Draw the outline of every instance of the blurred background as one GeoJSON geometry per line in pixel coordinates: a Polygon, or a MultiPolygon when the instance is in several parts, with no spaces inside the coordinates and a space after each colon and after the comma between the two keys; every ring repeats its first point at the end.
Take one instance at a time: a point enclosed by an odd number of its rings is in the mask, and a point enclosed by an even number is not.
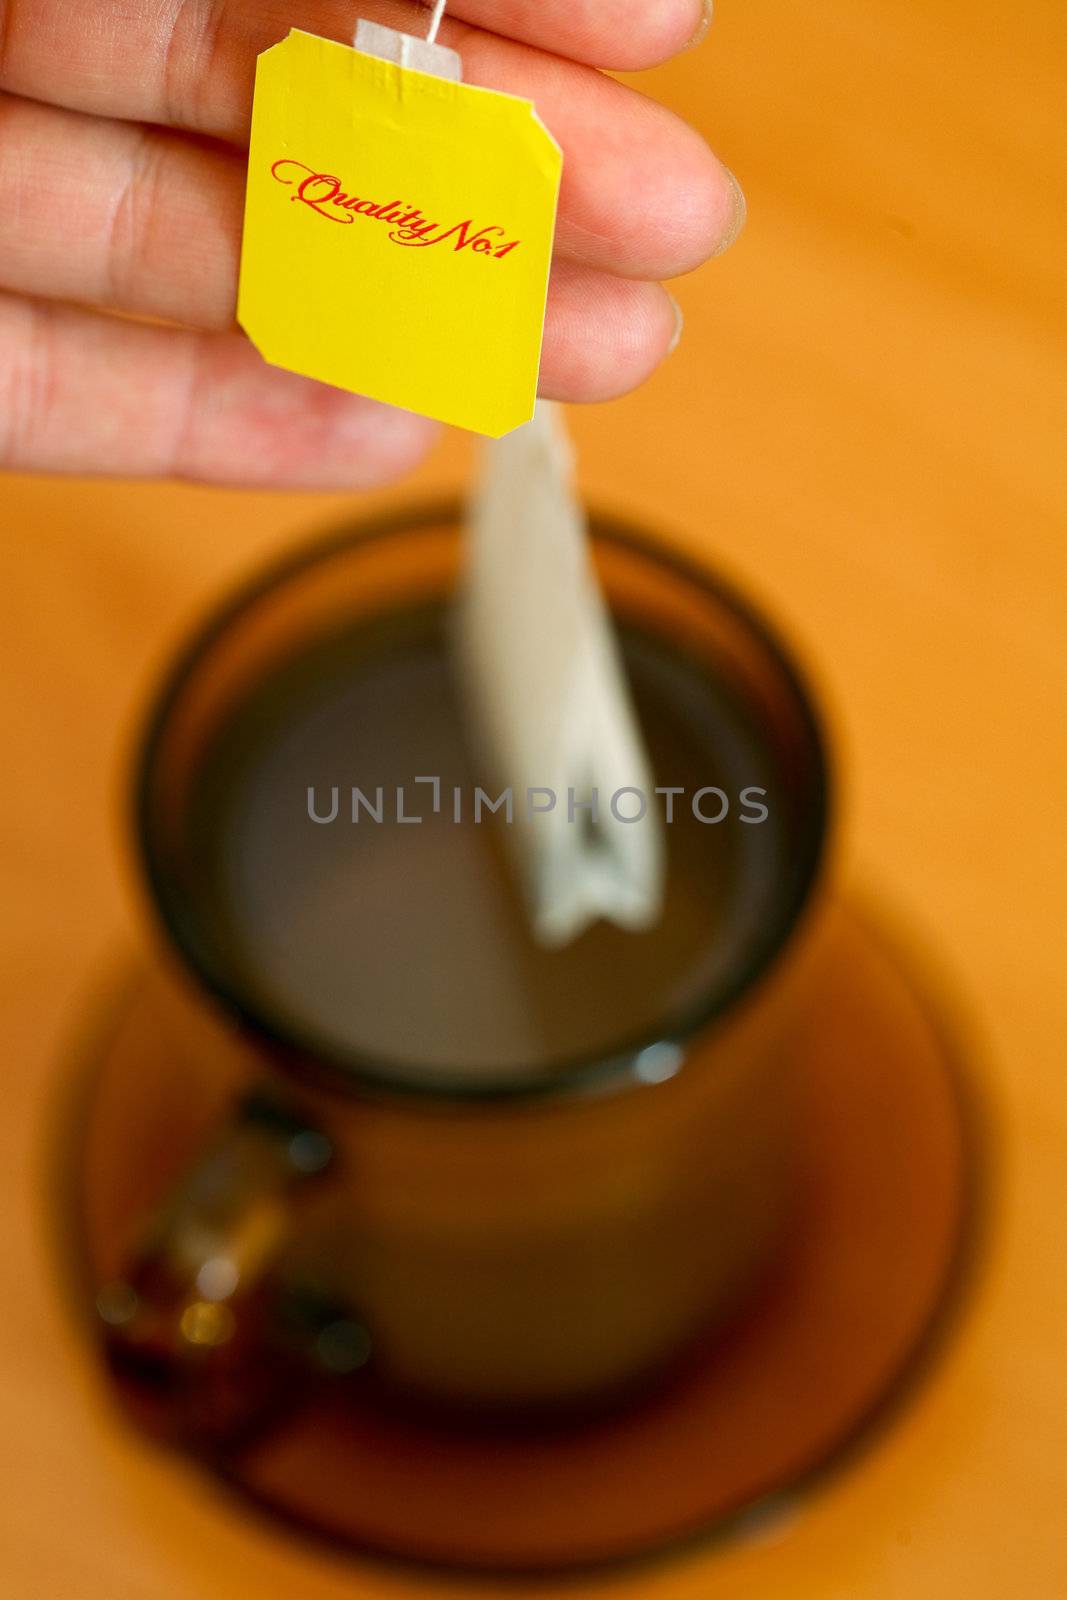
{"type": "MultiPolygon", "coordinates": [[[[933,1600],[1067,1593],[1062,1491],[1067,1453],[1067,1276],[1062,1272],[1067,1156],[1067,984],[1067,563],[1064,422],[1067,403],[1067,138],[1063,122],[1067,14],[1055,0],[826,0],[818,7],[722,0],[707,46],[640,83],[696,123],[739,176],[749,197],[749,228],[730,254],[677,287],[688,321],[680,351],[639,396],[572,416],[588,498],[717,563],[775,615],[812,669],[828,706],[844,770],[843,875],[912,933],[948,975],[981,1056],[1003,1159],[985,1271],[948,1359],[891,1432],[788,1530],[589,1585],[613,1593],[933,1600]]],[[[118,800],[130,738],[155,674],[206,603],[269,554],[352,512],[463,487],[470,471],[469,441],[451,437],[414,481],[374,497],[272,497],[174,487],[9,479],[0,482],[0,753],[0,857],[5,1087],[0,1154],[0,1250],[5,1288],[0,1340],[0,1540],[10,1595],[154,1600],[284,1594],[288,1600],[409,1593],[431,1581],[344,1563],[242,1519],[185,1469],[155,1455],[111,1419],[57,1289],[42,1216],[46,1146],[71,1018],[101,959],[133,928],[121,868],[118,800]]]]}

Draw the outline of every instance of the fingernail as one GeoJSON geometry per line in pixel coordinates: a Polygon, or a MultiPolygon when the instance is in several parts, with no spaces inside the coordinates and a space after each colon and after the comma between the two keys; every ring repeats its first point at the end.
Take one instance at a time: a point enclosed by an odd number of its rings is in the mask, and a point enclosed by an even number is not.
{"type": "Polygon", "coordinates": [[[713,16],[713,0],[701,0],[701,9],[702,13],[699,24],[685,49],[694,49],[703,41],[707,34],[711,25],[713,16]]]}
{"type": "Polygon", "coordinates": [[[715,257],[722,255],[734,244],[744,228],[747,218],[747,202],[740,184],[735,176],[725,165],[723,169],[732,193],[733,203],[733,212],[730,224],[725,235],[714,253],[715,257]]]}
{"type": "Polygon", "coordinates": [[[682,309],[678,301],[669,291],[666,291],[675,312],[676,326],[666,353],[668,357],[676,351],[680,343],[684,331],[685,321],[682,309]]]}

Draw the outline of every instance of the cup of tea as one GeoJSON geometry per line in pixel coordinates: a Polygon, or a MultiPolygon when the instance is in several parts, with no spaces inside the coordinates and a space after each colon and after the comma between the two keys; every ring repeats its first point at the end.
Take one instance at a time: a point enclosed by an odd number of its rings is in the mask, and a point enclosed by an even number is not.
{"type": "Polygon", "coordinates": [[[666,840],[667,882],[663,918],[645,933],[598,924],[561,951],[537,945],[508,864],[508,812],[481,788],[450,652],[452,608],[463,579],[462,515],[446,506],[348,528],[257,577],[208,622],[173,669],[153,711],[136,772],[136,851],[162,959],[207,1030],[209,1066],[235,1085],[231,1107],[197,1159],[144,1220],[120,1277],[99,1297],[112,1365],[164,1430],[195,1442],[264,1425],[310,1383],[369,1386],[384,1403],[504,1419],[571,1415],[637,1394],[737,1311],[771,1259],[790,1212],[793,1174],[792,1045],[820,944],[830,805],[826,747],[805,684],[767,625],[719,579],[643,534],[594,518],[592,554],[613,615],[652,763],[666,840]]]}

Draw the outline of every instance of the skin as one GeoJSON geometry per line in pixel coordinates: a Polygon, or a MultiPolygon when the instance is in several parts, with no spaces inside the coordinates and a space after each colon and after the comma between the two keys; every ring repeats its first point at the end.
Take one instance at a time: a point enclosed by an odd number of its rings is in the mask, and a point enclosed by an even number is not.
{"type": "MultiPolygon", "coordinates": [[[[357,14],[414,32],[426,26],[411,0],[80,0],[0,0],[0,466],[20,471],[167,477],[280,488],[361,488],[392,479],[418,464],[435,437],[427,421],[266,367],[234,324],[247,146],[256,56],[295,27],[350,42],[357,14]]],[[[541,376],[542,394],[574,403],[610,399],[643,383],[674,346],[680,323],[662,281],[692,270],[731,243],[744,216],[738,186],[696,133],[664,108],[598,71],[656,65],[700,38],[706,26],[705,0],[452,0],[440,40],[462,51],[467,81],[530,97],[565,151],[566,164],[541,376]]]]}

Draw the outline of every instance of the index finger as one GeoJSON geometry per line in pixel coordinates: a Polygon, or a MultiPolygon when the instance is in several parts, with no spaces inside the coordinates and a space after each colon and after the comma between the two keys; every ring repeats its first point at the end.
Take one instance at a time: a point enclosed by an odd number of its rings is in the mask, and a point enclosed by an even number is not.
{"type": "MultiPolygon", "coordinates": [[[[711,21],[712,0],[449,0],[446,15],[603,69],[638,70],[657,65],[699,41],[711,21]]],[[[399,0],[397,9],[410,15],[410,6],[399,0]]]]}
{"type": "MultiPolygon", "coordinates": [[[[65,0],[0,0],[0,89],[75,109],[136,120],[191,125],[179,102],[189,100],[191,86],[225,62],[240,93],[239,62],[245,64],[249,102],[253,59],[296,26],[350,43],[360,16],[419,35],[429,28],[430,0],[80,0],[76,10],[65,0]]],[[[657,64],[701,34],[710,15],[710,0],[449,0],[441,41],[462,47],[471,27],[589,65],[630,71],[657,64]]]]}

